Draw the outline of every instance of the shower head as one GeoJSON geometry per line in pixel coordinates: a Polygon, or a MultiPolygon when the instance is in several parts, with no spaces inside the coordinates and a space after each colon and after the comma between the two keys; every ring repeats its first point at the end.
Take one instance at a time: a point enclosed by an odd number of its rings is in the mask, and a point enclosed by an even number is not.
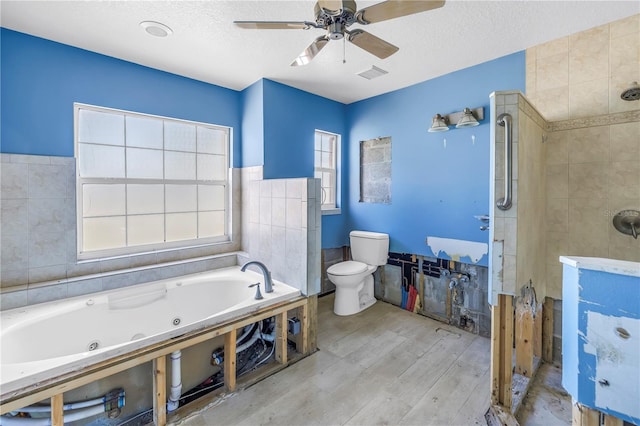
{"type": "Polygon", "coordinates": [[[622,92],[621,96],[621,100],[622,99],[626,101],[631,101],[640,100],[640,85],[638,85],[638,82],[633,82],[629,88],[622,92]]]}

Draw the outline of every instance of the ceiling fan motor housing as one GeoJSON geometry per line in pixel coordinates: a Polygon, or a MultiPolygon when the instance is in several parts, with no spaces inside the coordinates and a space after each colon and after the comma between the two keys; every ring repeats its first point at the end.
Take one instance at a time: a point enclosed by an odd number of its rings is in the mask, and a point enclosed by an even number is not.
{"type": "MultiPolygon", "coordinates": [[[[355,14],[358,9],[354,0],[343,0],[341,3],[341,8],[336,10],[330,10],[322,7],[319,2],[316,3],[314,9],[314,13],[316,17],[316,23],[321,27],[326,28],[332,26],[332,24],[340,24],[340,33],[342,34],[342,30],[352,24],[356,21],[355,14]]],[[[330,34],[334,34],[330,27],[329,29],[330,34]]],[[[342,38],[342,36],[336,38],[329,36],[334,39],[342,38]]]]}

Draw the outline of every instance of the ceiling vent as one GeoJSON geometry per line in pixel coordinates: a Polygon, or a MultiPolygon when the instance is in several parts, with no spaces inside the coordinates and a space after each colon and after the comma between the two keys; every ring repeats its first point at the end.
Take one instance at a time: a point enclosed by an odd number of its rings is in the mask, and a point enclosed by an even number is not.
{"type": "Polygon", "coordinates": [[[389,72],[375,66],[373,66],[369,69],[364,71],[357,74],[358,75],[369,80],[379,77],[388,73],[389,72]]]}

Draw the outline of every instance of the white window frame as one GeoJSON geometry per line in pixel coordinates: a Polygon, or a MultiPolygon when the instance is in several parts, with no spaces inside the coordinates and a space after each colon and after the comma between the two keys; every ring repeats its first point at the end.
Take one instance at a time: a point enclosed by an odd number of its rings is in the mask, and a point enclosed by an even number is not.
{"type": "Polygon", "coordinates": [[[341,214],[341,172],[340,168],[341,162],[341,135],[323,130],[315,129],[314,136],[314,177],[321,179],[321,193],[324,199],[325,192],[323,187],[331,186],[333,190],[335,199],[333,204],[321,204],[321,210],[323,215],[341,214]],[[331,161],[334,167],[316,167],[317,161],[316,157],[318,152],[323,152],[317,150],[315,141],[319,137],[325,136],[334,138],[331,161]],[[330,183],[324,182],[322,176],[329,174],[330,183]]]}
{"type": "MultiPolygon", "coordinates": [[[[232,233],[232,184],[231,175],[232,153],[232,128],[213,124],[172,118],[104,107],[79,103],[74,103],[74,147],[76,162],[76,203],[77,225],[77,259],[81,261],[98,260],[129,255],[136,255],[167,250],[172,250],[230,242],[232,233]],[[154,119],[162,121],[164,127],[164,122],[171,122],[218,130],[226,132],[225,156],[226,162],[225,180],[209,180],[196,178],[189,180],[149,179],[123,177],[117,178],[107,178],[85,177],[81,176],[79,153],[79,118],[80,110],[87,110],[122,115],[126,117],[139,117],[147,119],[154,119]],[[173,185],[184,184],[193,186],[208,185],[224,187],[224,234],[220,236],[206,237],[141,245],[136,245],[87,251],[83,249],[83,184],[102,184],[173,185]]],[[[156,150],[161,151],[164,159],[165,153],[172,151],[164,148],[164,129],[162,148],[156,150]]],[[[136,216],[125,211],[125,224],[129,217],[136,216]]],[[[161,214],[166,215],[166,196],[164,210],[161,214]]],[[[196,215],[201,211],[196,206],[196,215]]],[[[125,140],[125,160],[127,146],[125,140]]],[[[163,177],[165,172],[163,159],[163,177]]],[[[128,237],[124,244],[128,244],[128,237]]]]}

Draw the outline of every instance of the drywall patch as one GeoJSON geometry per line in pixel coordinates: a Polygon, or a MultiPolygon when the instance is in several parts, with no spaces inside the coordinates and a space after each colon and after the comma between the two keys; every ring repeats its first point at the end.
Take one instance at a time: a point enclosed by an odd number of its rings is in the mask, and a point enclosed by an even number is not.
{"type": "Polygon", "coordinates": [[[452,239],[428,236],[426,242],[436,257],[440,257],[442,252],[455,261],[459,261],[464,257],[470,258],[473,263],[477,263],[484,255],[488,253],[488,244],[463,240],[452,239]]]}
{"type": "Polygon", "coordinates": [[[640,407],[637,403],[637,397],[640,393],[640,383],[637,379],[640,360],[640,319],[604,315],[597,312],[587,311],[587,330],[584,347],[584,352],[595,356],[596,360],[595,377],[595,403],[597,407],[607,408],[640,419],[640,407]]]}

